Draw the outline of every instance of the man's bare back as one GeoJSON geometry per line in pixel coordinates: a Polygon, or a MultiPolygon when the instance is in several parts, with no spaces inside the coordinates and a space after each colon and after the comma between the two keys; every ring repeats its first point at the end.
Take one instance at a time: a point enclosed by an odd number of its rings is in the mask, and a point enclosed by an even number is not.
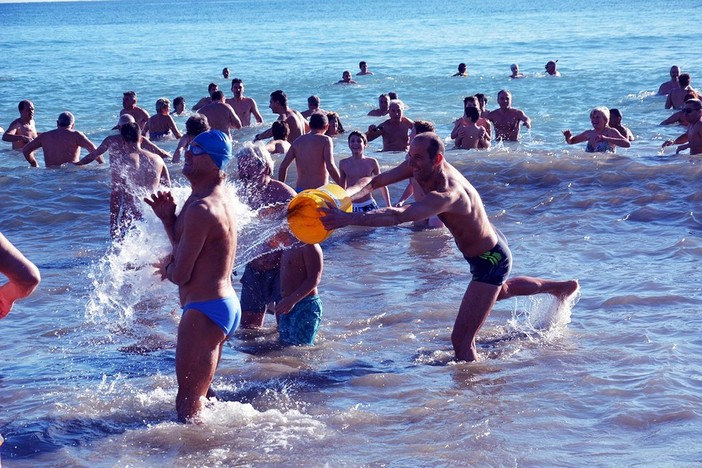
{"type": "MultiPolygon", "coordinates": [[[[301,136],[293,142],[290,149],[281,163],[281,168],[287,170],[287,166],[294,160],[296,164],[297,172],[297,181],[295,187],[298,191],[319,187],[328,184],[329,173],[327,169],[328,162],[333,156],[333,142],[331,138],[323,134],[317,133],[310,133],[301,136]]],[[[279,181],[284,182],[284,177],[279,171],[279,181]]]]}
{"type": "MultiPolygon", "coordinates": [[[[43,133],[23,148],[23,152],[32,152],[40,147],[43,148],[45,167],[58,167],[65,163],[73,163],[78,162],[81,148],[84,148],[89,151],[94,151],[97,147],[81,132],[60,126],[59,128],[43,133]]],[[[30,165],[33,158],[30,154],[29,159],[30,165]]]]}
{"type": "Polygon", "coordinates": [[[241,122],[234,111],[231,106],[223,102],[215,101],[206,105],[199,109],[199,112],[207,117],[211,129],[221,131],[230,136],[230,128],[238,129],[241,128],[241,122]]]}
{"type": "Polygon", "coordinates": [[[288,138],[288,142],[292,143],[307,132],[308,124],[302,115],[297,111],[289,108],[288,111],[279,116],[279,120],[283,121],[287,123],[290,131],[288,138]]]}

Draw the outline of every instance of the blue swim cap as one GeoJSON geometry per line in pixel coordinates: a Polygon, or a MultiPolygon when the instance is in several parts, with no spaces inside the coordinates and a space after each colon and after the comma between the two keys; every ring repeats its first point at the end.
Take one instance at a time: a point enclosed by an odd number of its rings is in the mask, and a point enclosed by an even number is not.
{"type": "Polygon", "coordinates": [[[210,156],[212,160],[220,169],[224,168],[232,156],[232,145],[231,140],[228,135],[218,130],[213,130],[201,133],[194,138],[193,142],[199,146],[210,156]]]}

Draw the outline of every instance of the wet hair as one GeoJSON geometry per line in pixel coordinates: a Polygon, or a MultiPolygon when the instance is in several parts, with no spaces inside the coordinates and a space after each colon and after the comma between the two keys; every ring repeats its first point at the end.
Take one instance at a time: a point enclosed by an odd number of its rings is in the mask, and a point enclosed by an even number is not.
{"type": "Polygon", "coordinates": [[[445,147],[442,140],[436,133],[432,132],[427,132],[415,136],[413,143],[420,141],[426,140],[428,143],[427,147],[427,151],[429,155],[432,160],[436,158],[437,154],[441,153],[442,155],[445,151],[445,147]]]}
{"type": "Polygon", "coordinates": [[[288,101],[287,96],[284,91],[280,90],[273,91],[270,95],[271,100],[277,102],[283,106],[287,107],[287,103],[288,101]]]}
{"type": "Polygon", "coordinates": [[[603,106],[598,106],[593,109],[590,113],[590,118],[596,112],[600,112],[604,115],[607,122],[609,122],[610,118],[610,111],[607,107],[603,106]]]}
{"type": "Polygon", "coordinates": [[[697,110],[701,110],[702,108],[702,101],[701,101],[698,99],[690,99],[686,101],[685,104],[688,105],[692,104],[693,107],[697,110]]]}
{"type": "Polygon", "coordinates": [[[467,67],[465,63],[460,63],[458,66],[458,71],[465,71],[467,67]]]}
{"type": "Polygon", "coordinates": [[[516,71],[519,67],[518,68],[518,64],[514,63],[512,64],[511,64],[510,68],[512,71],[516,71]]]}
{"type": "Polygon", "coordinates": [[[72,113],[66,111],[59,114],[57,121],[57,125],[60,127],[70,127],[75,121],[75,119],[72,113]]]}
{"type": "Polygon", "coordinates": [[[685,95],[684,99],[684,103],[685,102],[691,99],[699,99],[700,96],[699,95],[696,91],[692,90],[691,90],[685,95]]]}
{"type": "Polygon", "coordinates": [[[177,96],[173,101],[174,108],[180,104],[185,104],[185,100],[183,96],[177,96]]]}
{"type": "Polygon", "coordinates": [[[553,67],[555,70],[557,62],[557,61],[558,60],[554,61],[550,60],[552,61],[548,61],[544,68],[548,70],[549,67],[553,67]]]}
{"type": "Polygon", "coordinates": [[[314,112],[310,115],[309,122],[310,128],[318,130],[324,129],[329,123],[328,119],[326,115],[320,112],[314,112]]]}
{"type": "Polygon", "coordinates": [[[213,102],[221,101],[224,97],[224,95],[223,91],[219,90],[218,90],[213,93],[212,92],[211,98],[213,102]]]}
{"type": "Polygon", "coordinates": [[[289,125],[285,122],[275,120],[271,127],[272,134],[274,139],[279,140],[287,140],[289,133],[289,125]]]}
{"type": "Polygon", "coordinates": [[[691,80],[690,74],[684,73],[679,75],[679,83],[681,88],[683,88],[689,85],[691,80]]]}
{"type": "MultiPolygon", "coordinates": [[[[505,94],[511,97],[513,95],[507,90],[503,89],[499,91],[497,95],[497,96],[499,100],[499,96],[504,93],[505,94]]],[[[477,98],[477,95],[476,96],[477,98]]]]}
{"type": "Polygon", "coordinates": [[[211,93],[213,89],[218,89],[218,85],[215,83],[211,82],[208,86],[208,92],[211,93]]]}
{"type": "Polygon", "coordinates": [[[610,116],[610,118],[615,117],[622,118],[622,115],[619,109],[615,108],[613,108],[609,110],[610,116]]]}
{"type": "Polygon", "coordinates": [[[133,143],[138,143],[140,139],[141,135],[141,131],[139,125],[135,123],[128,123],[123,125],[119,127],[120,134],[126,142],[133,143]]]}
{"type": "Polygon", "coordinates": [[[331,128],[331,123],[334,119],[337,123],[337,132],[338,134],[345,133],[345,130],[341,121],[338,114],[335,112],[327,112],[327,117],[331,128]]]}
{"type": "Polygon", "coordinates": [[[232,87],[236,84],[243,84],[243,80],[242,80],[239,78],[233,78],[231,82],[232,87]]]}
{"type": "Polygon", "coordinates": [[[465,113],[468,118],[474,123],[479,119],[480,115],[480,114],[479,110],[475,107],[466,107],[465,109],[465,113]]]}
{"type": "Polygon", "coordinates": [[[364,61],[360,61],[359,64],[359,68],[362,68],[367,66],[367,63],[364,61]]]}
{"type": "Polygon", "coordinates": [[[473,107],[477,107],[476,108],[480,106],[480,104],[477,97],[475,96],[465,96],[463,100],[464,108],[466,108],[467,107],[469,103],[474,103],[473,107]]]}
{"type": "Polygon", "coordinates": [[[387,93],[390,100],[397,100],[398,98],[398,96],[396,92],[389,92],[387,93]]]}
{"type": "Polygon", "coordinates": [[[307,100],[309,106],[310,105],[314,105],[317,107],[319,107],[321,101],[319,96],[315,95],[311,95],[313,96],[309,96],[307,100]]]}
{"type": "Polygon", "coordinates": [[[481,93],[476,93],[475,96],[478,102],[480,110],[484,111],[488,101],[488,98],[485,94],[481,93]]]}
{"type": "Polygon", "coordinates": [[[18,103],[18,109],[20,112],[22,111],[29,105],[30,101],[28,100],[23,100],[18,103]]]}
{"type": "Polygon", "coordinates": [[[347,141],[350,142],[350,140],[352,136],[356,136],[360,138],[364,142],[364,146],[368,144],[367,136],[363,133],[357,130],[354,130],[349,133],[347,141]]]}
{"type": "Polygon", "coordinates": [[[263,170],[265,174],[269,176],[273,174],[274,164],[270,154],[263,144],[247,142],[235,153],[236,160],[249,159],[253,160],[258,167],[263,170]]]}
{"type": "Polygon", "coordinates": [[[435,125],[431,122],[423,120],[415,120],[413,125],[416,135],[431,132],[435,132],[435,125]]]}
{"type": "Polygon", "coordinates": [[[128,96],[132,97],[136,99],[137,97],[137,95],[135,91],[131,91],[131,90],[123,93],[123,96],[128,96]]]}
{"type": "Polygon", "coordinates": [[[159,112],[165,107],[169,107],[170,105],[170,100],[166,98],[159,98],[156,102],[156,111],[159,112]]]}
{"type": "Polygon", "coordinates": [[[196,136],[202,133],[209,131],[210,129],[209,123],[207,118],[204,114],[196,113],[188,118],[185,123],[186,129],[186,133],[192,136],[196,136]]]}

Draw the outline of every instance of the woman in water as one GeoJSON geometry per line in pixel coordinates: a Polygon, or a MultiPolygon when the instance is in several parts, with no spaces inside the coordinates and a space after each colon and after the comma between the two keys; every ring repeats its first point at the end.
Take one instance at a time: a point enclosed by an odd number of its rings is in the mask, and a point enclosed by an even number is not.
{"type": "Polygon", "coordinates": [[[569,144],[576,144],[582,142],[587,141],[585,152],[615,152],[616,146],[619,146],[627,148],[631,146],[630,141],[617,130],[608,126],[610,115],[608,107],[597,107],[590,112],[590,119],[594,130],[587,130],[574,137],[569,129],[564,130],[565,141],[569,144]]]}

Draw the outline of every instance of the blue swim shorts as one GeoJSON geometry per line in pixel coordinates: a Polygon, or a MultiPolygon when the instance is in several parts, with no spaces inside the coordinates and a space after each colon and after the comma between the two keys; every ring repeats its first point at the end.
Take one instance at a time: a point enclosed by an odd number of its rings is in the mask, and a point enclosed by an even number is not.
{"type": "Polygon", "coordinates": [[[230,336],[238,328],[241,317],[241,309],[238,299],[235,295],[230,297],[211,300],[207,301],[193,302],[186,304],[182,309],[184,313],[191,309],[196,310],[202,313],[223,330],[226,336],[230,336]]]}
{"type": "Polygon", "coordinates": [[[511,260],[512,256],[508,246],[507,240],[499,230],[495,229],[498,237],[498,243],[491,249],[477,257],[465,257],[469,264],[473,282],[474,281],[491,284],[497,286],[501,286],[507,279],[511,271],[512,264],[511,260]]]}
{"type": "Polygon", "coordinates": [[[280,299],[280,269],[276,268],[269,270],[257,270],[251,267],[247,264],[244,272],[240,280],[242,285],[241,294],[241,309],[244,311],[261,313],[266,309],[266,305],[271,302],[278,302],[280,299]]]}
{"type": "Polygon", "coordinates": [[[280,315],[278,325],[280,341],[285,344],[292,345],[313,345],[316,337],[323,313],[321,298],[317,295],[306,297],[297,303],[289,313],[280,315]]]}

